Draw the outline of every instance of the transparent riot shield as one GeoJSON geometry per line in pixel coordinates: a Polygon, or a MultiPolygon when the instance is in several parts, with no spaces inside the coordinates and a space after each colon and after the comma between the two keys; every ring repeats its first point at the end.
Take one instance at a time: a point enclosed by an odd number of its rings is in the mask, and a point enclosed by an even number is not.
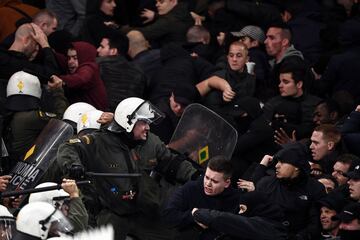
{"type": "Polygon", "coordinates": [[[60,144],[70,139],[73,135],[73,128],[68,124],[60,120],[55,119],[51,119],[42,131],[31,148],[27,152],[23,160],[18,162],[16,166],[11,170],[10,174],[12,177],[7,187],[7,191],[15,191],[34,188],[47,170],[56,159],[57,150],[60,144]]]}
{"type": "Polygon", "coordinates": [[[219,155],[222,155],[230,159],[236,145],[238,132],[232,126],[216,113],[202,105],[194,103],[188,106],[185,110],[168,145],[171,148],[179,152],[187,155],[194,161],[203,166],[205,166],[209,158],[219,155]]]}

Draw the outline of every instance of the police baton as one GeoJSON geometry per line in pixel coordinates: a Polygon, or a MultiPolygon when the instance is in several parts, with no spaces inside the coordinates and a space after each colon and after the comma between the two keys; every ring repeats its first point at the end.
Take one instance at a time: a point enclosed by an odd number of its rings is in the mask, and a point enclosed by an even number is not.
{"type": "MultiPolygon", "coordinates": [[[[1,193],[0,194],[0,198],[13,197],[28,194],[39,192],[43,192],[53,190],[57,190],[62,188],[61,185],[62,184],[57,184],[57,185],[45,187],[29,189],[22,190],[16,191],[9,191],[1,193]]],[[[86,181],[77,181],[76,184],[77,186],[86,185],[92,183],[88,180],[84,180],[86,181]]]]}
{"type": "Polygon", "coordinates": [[[85,176],[86,175],[90,177],[103,177],[120,178],[133,178],[140,177],[143,175],[140,173],[105,173],[89,172],[85,172],[85,176]]]}

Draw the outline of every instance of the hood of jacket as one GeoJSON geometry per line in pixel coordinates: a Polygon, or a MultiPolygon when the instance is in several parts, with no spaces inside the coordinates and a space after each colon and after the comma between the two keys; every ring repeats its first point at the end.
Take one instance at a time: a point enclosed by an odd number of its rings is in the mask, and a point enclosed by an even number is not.
{"type": "Polygon", "coordinates": [[[278,63],[280,63],[284,58],[292,56],[297,56],[301,58],[301,59],[305,59],[304,58],[303,54],[292,45],[288,47],[284,54],[277,62],[278,63]]]}
{"type": "Polygon", "coordinates": [[[76,51],[79,64],[79,66],[85,63],[95,63],[95,60],[97,55],[97,51],[95,47],[91,44],[86,42],[82,42],[78,41],[80,42],[74,42],[72,43],[73,47],[76,51]]]}

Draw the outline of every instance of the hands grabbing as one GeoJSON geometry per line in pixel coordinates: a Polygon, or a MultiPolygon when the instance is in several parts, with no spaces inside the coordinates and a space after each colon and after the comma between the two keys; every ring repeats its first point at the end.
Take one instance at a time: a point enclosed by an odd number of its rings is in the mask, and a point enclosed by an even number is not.
{"type": "Polygon", "coordinates": [[[75,180],[70,179],[66,179],[64,178],[62,183],[61,185],[62,189],[70,195],[70,199],[74,198],[79,197],[79,190],[76,184],[75,180]]]}
{"type": "Polygon", "coordinates": [[[146,19],[142,22],[145,24],[150,22],[154,20],[155,16],[155,12],[149,9],[143,8],[145,9],[141,12],[140,16],[143,18],[144,18],[146,19]]]}

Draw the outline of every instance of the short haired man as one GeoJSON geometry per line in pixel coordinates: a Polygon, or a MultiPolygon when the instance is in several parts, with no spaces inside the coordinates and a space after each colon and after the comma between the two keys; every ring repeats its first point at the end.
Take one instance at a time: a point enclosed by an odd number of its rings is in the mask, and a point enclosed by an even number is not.
{"type": "Polygon", "coordinates": [[[360,164],[360,159],[356,156],[352,154],[342,154],[337,157],[333,169],[332,175],[336,180],[337,181],[339,186],[347,185],[346,184],[349,179],[345,176],[348,172],[349,172],[353,171],[358,164],[360,164]]]}
{"type": "Polygon", "coordinates": [[[237,190],[231,188],[231,184],[232,166],[230,161],[221,156],[217,156],[210,159],[203,178],[196,181],[192,181],[187,183],[183,186],[175,191],[173,195],[169,199],[168,203],[163,212],[165,220],[168,224],[175,227],[180,230],[182,237],[187,236],[188,239],[192,239],[199,234],[194,227],[198,225],[197,224],[192,215],[193,208],[204,208],[223,211],[226,212],[232,212],[238,207],[238,198],[239,196],[237,190]]]}
{"type": "Polygon", "coordinates": [[[321,168],[324,173],[331,174],[334,166],[336,157],[341,153],[341,134],[337,127],[331,124],[323,124],[316,127],[313,132],[311,136],[311,143],[310,148],[312,155],[312,161],[320,164],[321,168]]]}
{"type": "MultiPolygon", "coordinates": [[[[236,41],[231,43],[227,54],[227,63],[225,68],[217,71],[208,79],[215,78],[220,78],[227,81],[235,93],[235,98],[250,97],[254,96],[255,90],[255,77],[246,71],[246,65],[245,65],[248,60],[248,50],[244,44],[240,42],[236,41]]],[[[224,103],[221,92],[217,91],[211,91],[205,100],[204,104],[217,112],[221,113],[224,103]]],[[[234,101],[235,99],[229,100],[234,101]]]]}
{"type": "Polygon", "coordinates": [[[320,102],[319,102],[314,111],[313,117],[313,121],[317,126],[323,124],[335,124],[337,125],[342,123],[338,121],[342,118],[339,104],[334,100],[332,99],[327,99],[320,102]]]}
{"type": "Polygon", "coordinates": [[[283,103],[290,102],[294,102],[300,104],[301,114],[300,125],[296,134],[297,139],[301,139],[310,136],[313,129],[313,114],[315,107],[320,100],[318,97],[305,93],[304,85],[306,70],[304,65],[298,65],[294,63],[290,62],[286,62],[281,65],[279,77],[278,82],[279,95],[272,98],[264,104],[264,117],[269,121],[271,121],[274,115],[276,107],[283,103]]]}
{"type": "Polygon", "coordinates": [[[165,117],[159,125],[152,127],[153,133],[157,135],[164,143],[168,144],[171,138],[186,107],[190,104],[196,102],[200,99],[200,94],[196,87],[192,85],[178,84],[173,90],[169,98],[163,98],[157,103],[157,107],[164,113],[165,117]]]}
{"type": "MultiPolygon", "coordinates": [[[[57,18],[54,13],[46,9],[42,9],[38,13],[34,15],[31,22],[37,25],[45,34],[47,36],[56,31],[58,23],[57,18]]],[[[14,40],[15,36],[15,33],[12,33],[4,39],[1,43],[1,45],[5,48],[9,48],[14,40]]]]}
{"type": "Polygon", "coordinates": [[[100,68],[101,78],[104,82],[109,101],[109,106],[111,111],[115,111],[117,104],[128,97],[144,97],[146,85],[146,78],[142,70],[127,60],[126,56],[129,46],[129,41],[127,37],[122,34],[111,34],[101,39],[100,45],[97,50],[98,56],[96,60],[100,68]]]}
{"type": "MultiPolygon", "coordinates": [[[[289,28],[284,23],[279,25],[274,25],[269,28],[266,34],[266,38],[264,42],[265,43],[266,51],[269,56],[274,58],[269,62],[272,68],[271,77],[269,80],[269,88],[272,88],[273,92],[269,92],[269,96],[274,96],[278,91],[272,86],[276,86],[277,80],[278,82],[279,72],[281,65],[287,62],[291,62],[297,65],[305,65],[304,58],[301,52],[295,49],[291,42],[291,33],[289,28]]],[[[309,80],[305,78],[301,80],[306,82],[309,80]]],[[[305,70],[308,72],[308,69],[305,70]]]]}
{"type": "Polygon", "coordinates": [[[33,21],[32,22],[39,26],[47,36],[56,31],[58,25],[58,21],[56,15],[52,12],[46,9],[40,11],[33,17],[33,21]]]}

